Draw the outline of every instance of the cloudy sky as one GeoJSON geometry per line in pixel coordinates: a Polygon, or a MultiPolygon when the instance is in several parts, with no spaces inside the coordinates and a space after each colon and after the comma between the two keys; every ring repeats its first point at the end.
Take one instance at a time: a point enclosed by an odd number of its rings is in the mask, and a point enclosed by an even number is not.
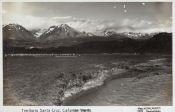
{"type": "Polygon", "coordinates": [[[113,30],[117,32],[159,32],[163,31],[172,32],[172,4],[167,2],[145,2],[147,3],[139,2],[136,3],[132,2],[127,2],[123,3],[119,2],[101,2],[103,3],[98,2],[94,3],[90,2],[82,3],[66,3],[56,2],[58,3],[50,2],[51,3],[45,2],[29,2],[31,3],[25,2],[3,3],[3,24],[16,23],[22,25],[27,28],[31,30],[32,29],[36,29],[40,28],[44,29],[48,28],[53,25],[67,24],[72,27],[78,30],[82,31],[91,32],[97,34],[106,30],[113,30]]]}

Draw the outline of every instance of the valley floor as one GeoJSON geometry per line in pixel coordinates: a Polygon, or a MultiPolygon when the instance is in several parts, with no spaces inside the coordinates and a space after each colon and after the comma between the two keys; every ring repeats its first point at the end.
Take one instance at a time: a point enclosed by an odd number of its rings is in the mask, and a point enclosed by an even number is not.
{"type": "Polygon", "coordinates": [[[123,106],[127,105],[131,106],[138,105],[172,105],[172,61],[171,56],[157,56],[153,55],[143,56],[131,55],[133,56],[125,55],[83,55],[85,56],[73,57],[15,57],[5,57],[4,62],[4,105],[16,105],[20,106],[25,105],[39,105],[43,106],[50,105],[81,105],[83,106],[88,105],[92,106],[96,105],[100,106],[111,105],[118,105],[123,106]],[[69,97],[65,97],[67,93],[69,97]],[[99,86],[95,88],[95,86],[99,86]]]}

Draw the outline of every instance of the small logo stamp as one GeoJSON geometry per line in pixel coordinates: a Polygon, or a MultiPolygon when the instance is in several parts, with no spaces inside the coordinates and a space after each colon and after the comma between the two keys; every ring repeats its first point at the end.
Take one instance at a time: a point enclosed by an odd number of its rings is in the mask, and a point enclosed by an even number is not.
{"type": "Polygon", "coordinates": [[[137,112],[161,112],[161,108],[159,107],[138,107],[137,112]]]}

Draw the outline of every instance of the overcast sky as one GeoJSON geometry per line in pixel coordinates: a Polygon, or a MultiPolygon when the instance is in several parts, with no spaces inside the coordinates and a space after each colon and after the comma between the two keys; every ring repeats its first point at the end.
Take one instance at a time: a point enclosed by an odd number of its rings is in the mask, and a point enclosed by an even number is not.
{"type": "Polygon", "coordinates": [[[22,25],[27,28],[30,29],[44,28],[48,28],[52,25],[67,24],[76,29],[82,31],[90,32],[98,34],[100,32],[107,30],[113,30],[117,32],[157,32],[164,31],[171,32],[172,26],[172,5],[170,1],[169,3],[163,2],[159,3],[153,2],[147,3],[139,2],[135,3],[133,2],[127,3],[115,2],[107,3],[109,2],[103,3],[91,2],[87,3],[62,3],[56,2],[58,3],[50,2],[51,3],[45,2],[41,3],[39,2],[27,3],[19,2],[17,3],[3,3],[3,24],[16,23],[22,25]]]}

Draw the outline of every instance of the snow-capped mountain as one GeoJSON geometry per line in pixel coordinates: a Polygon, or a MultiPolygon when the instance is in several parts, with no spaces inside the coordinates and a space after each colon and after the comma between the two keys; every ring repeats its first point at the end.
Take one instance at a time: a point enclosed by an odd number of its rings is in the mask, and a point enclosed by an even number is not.
{"type": "Polygon", "coordinates": [[[121,33],[117,33],[114,31],[104,31],[104,37],[111,38],[120,39],[118,40],[122,39],[120,40],[126,39],[130,39],[128,36],[124,35],[121,33]]]}
{"type": "Polygon", "coordinates": [[[124,32],[121,34],[125,34],[123,35],[130,37],[128,38],[137,39],[146,39],[151,38],[157,33],[140,33],[128,32],[124,32]]]}
{"type": "Polygon", "coordinates": [[[118,33],[114,31],[104,31],[104,35],[105,37],[109,37],[117,35],[119,36],[126,37],[133,39],[147,39],[152,37],[157,33],[141,33],[127,32],[118,33]]]}
{"type": "Polygon", "coordinates": [[[113,31],[104,31],[104,36],[109,37],[117,33],[113,31]]]}
{"type": "Polygon", "coordinates": [[[10,24],[3,26],[3,36],[4,40],[10,39],[11,40],[34,40],[35,39],[32,33],[26,29],[22,26],[17,24],[10,24]]]}
{"type": "Polygon", "coordinates": [[[88,36],[88,34],[84,32],[80,32],[71,27],[66,24],[62,24],[58,26],[52,26],[47,30],[39,37],[40,39],[49,40],[54,40],[66,38],[69,38],[82,37],[88,36]]]}

